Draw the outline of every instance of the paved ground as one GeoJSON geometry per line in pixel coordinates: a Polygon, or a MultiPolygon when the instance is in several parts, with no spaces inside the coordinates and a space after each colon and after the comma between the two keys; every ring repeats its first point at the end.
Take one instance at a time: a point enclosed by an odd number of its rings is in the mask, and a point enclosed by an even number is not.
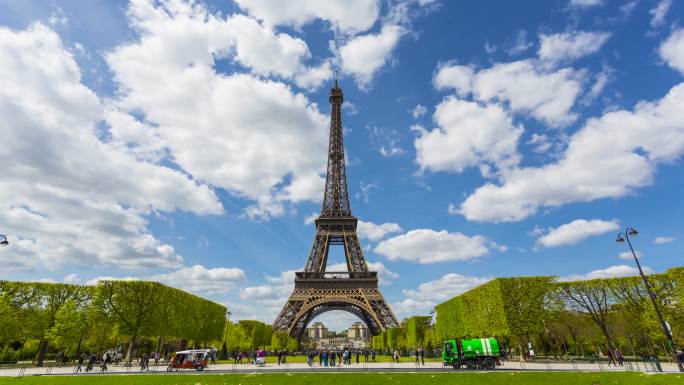
{"type": "MultiPolygon", "coordinates": [[[[224,364],[210,365],[203,373],[219,373],[272,372],[320,372],[343,371],[398,371],[405,372],[428,371],[455,371],[450,367],[445,367],[440,363],[430,363],[426,362],[424,366],[411,363],[364,363],[331,367],[309,366],[304,363],[289,363],[285,365],[268,364],[262,367],[250,364],[224,364]]],[[[579,363],[567,361],[550,363],[532,362],[505,362],[496,370],[535,371],[633,371],[652,372],[657,370],[654,365],[641,362],[627,363],[623,366],[608,366],[603,363],[579,363]]],[[[75,366],[49,366],[40,368],[33,367],[19,368],[0,368],[0,376],[51,375],[77,375],[86,374],[85,372],[75,373],[75,366]]],[[[88,374],[106,374],[167,373],[167,365],[160,364],[156,366],[151,365],[148,371],[141,372],[138,366],[128,367],[120,365],[110,365],[106,371],[96,368],[88,374]]],[[[668,372],[677,372],[676,364],[663,363],[662,370],[668,372]]],[[[197,373],[193,370],[183,370],[178,373],[197,373]]]]}

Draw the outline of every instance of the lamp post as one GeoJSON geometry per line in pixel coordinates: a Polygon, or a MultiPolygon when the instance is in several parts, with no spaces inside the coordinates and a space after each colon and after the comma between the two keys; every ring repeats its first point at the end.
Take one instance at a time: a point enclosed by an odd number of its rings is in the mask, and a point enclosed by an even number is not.
{"type": "Polygon", "coordinates": [[[0,235],[0,246],[8,246],[9,244],[9,242],[6,236],[1,234],[0,235]]]}
{"type": "Polygon", "coordinates": [[[626,239],[633,256],[640,275],[650,298],[662,329],[665,336],[668,341],[669,346],[674,357],[680,372],[684,372],[684,368],[677,355],[672,335],[666,323],[663,318],[657,302],[656,298],[646,277],[644,274],[639,261],[634,250],[630,240],[630,236],[638,236],[638,231],[631,227],[629,227],[625,230],[623,238],[623,233],[617,234],[616,243],[624,243],[626,239]]]}

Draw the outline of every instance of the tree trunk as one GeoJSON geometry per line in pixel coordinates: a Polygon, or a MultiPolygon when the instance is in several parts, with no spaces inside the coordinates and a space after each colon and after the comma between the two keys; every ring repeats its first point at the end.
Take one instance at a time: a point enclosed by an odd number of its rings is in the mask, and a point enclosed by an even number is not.
{"type": "Polygon", "coordinates": [[[36,366],[40,367],[43,366],[44,361],[48,346],[48,341],[44,338],[40,340],[38,351],[36,359],[36,366]]]}
{"type": "Polygon", "coordinates": [[[83,336],[83,334],[81,334],[79,338],[78,345],[77,343],[76,356],[77,361],[80,354],[80,352],[83,336]]]}
{"type": "Polygon", "coordinates": [[[159,336],[161,337],[158,337],[157,344],[155,350],[156,355],[158,356],[161,354],[161,350],[163,342],[163,337],[159,336]]]}
{"type": "Polygon", "coordinates": [[[130,340],[129,346],[127,352],[126,359],[126,363],[129,367],[131,365],[132,359],[132,353],[134,344],[136,337],[137,336],[132,336],[130,340]]]}
{"type": "Polygon", "coordinates": [[[628,341],[630,345],[632,352],[635,358],[637,357],[637,353],[635,349],[635,347],[631,336],[629,336],[628,339],[628,341]]]}

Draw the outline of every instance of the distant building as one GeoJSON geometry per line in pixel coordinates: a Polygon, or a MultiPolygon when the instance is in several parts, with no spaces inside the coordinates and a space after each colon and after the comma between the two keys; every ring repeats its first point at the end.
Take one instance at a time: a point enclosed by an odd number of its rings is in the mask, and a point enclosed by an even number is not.
{"type": "Polygon", "coordinates": [[[323,323],[319,322],[315,322],[308,328],[307,329],[307,334],[310,339],[315,340],[326,338],[328,337],[328,330],[324,325],[323,323]]]}
{"type": "Polygon", "coordinates": [[[355,322],[347,331],[347,337],[351,339],[367,339],[371,336],[369,330],[362,322],[355,322]]]}

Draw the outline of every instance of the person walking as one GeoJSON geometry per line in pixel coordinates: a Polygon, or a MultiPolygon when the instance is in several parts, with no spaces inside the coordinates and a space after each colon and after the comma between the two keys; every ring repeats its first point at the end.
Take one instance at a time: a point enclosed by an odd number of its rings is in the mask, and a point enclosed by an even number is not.
{"type": "Polygon", "coordinates": [[[313,350],[309,350],[308,354],[307,355],[307,364],[312,367],[314,359],[314,354],[313,350]]]}
{"type": "Polygon", "coordinates": [[[319,366],[322,366],[323,364],[323,352],[324,351],[320,350],[318,355],[319,361],[319,366]]]}
{"type": "Polygon", "coordinates": [[[359,360],[360,353],[358,349],[357,348],[355,356],[356,360],[356,364],[359,364],[360,361],[359,360]]]}
{"type": "Polygon", "coordinates": [[[81,353],[78,357],[76,372],[81,372],[82,370],[82,366],[86,356],[85,353],[81,353]]]}
{"type": "Polygon", "coordinates": [[[277,353],[277,365],[280,366],[281,362],[282,353],[283,352],[279,351],[277,353]]]}
{"type": "Polygon", "coordinates": [[[420,355],[421,365],[425,366],[424,362],[425,352],[423,348],[421,348],[419,349],[420,355]]]}
{"type": "Polygon", "coordinates": [[[620,350],[616,348],[615,353],[615,357],[620,367],[621,366],[622,368],[624,362],[624,358],[620,350]]]}
{"type": "Polygon", "coordinates": [[[394,361],[398,363],[399,361],[399,354],[397,350],[395,349],[393,353],[393,363],[394,361]]]}
{"type": "Polygon", "coordinates": [[[369,362],[369,351],[366,349],[364,349],[364,362],[367,363],[369,362]]]}
{"type": "Polygon", "coordinates": [[[415,358],[415,364],[418,365],[419,363],[420,356],[419,351],[419,349],[416,349],[414,354],[415,358]]]}
{"type": "Polygon", "coordinates": [[[373,363],[376,362],[376,352],[373,350],[371,350],[371,359],[373,363]]]}
{"type": "Polygon", "coordinates": [[[335,366],[336,357],[337,355],[334,349],[330,353],[330,366],[333,367],[335,366]]]}
{"type": "Polygon", "coordinates": [[[323,351],[322,356],[323,363],[323,367],[327,367],[328,365],[328,351],[323,351]]]}

